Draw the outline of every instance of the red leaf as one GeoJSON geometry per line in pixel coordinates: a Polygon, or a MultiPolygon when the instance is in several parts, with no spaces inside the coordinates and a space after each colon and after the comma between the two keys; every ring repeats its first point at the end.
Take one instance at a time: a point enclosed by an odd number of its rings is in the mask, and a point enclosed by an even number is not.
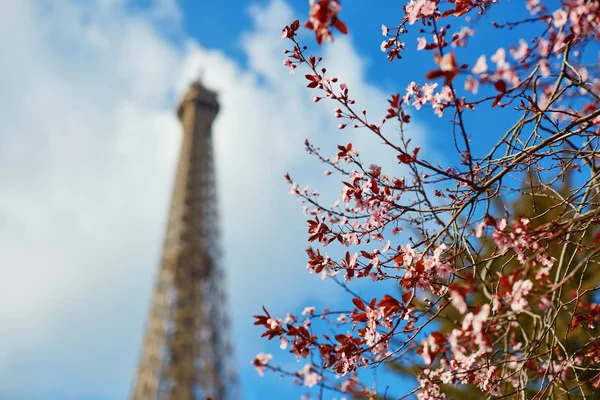
{"type": "Polygon", "coordinates": [[[451,9],[446,11],[441,15],[441,18],[444,18],[448,16],[453,14],[455,11],[455,9],[451,9]]]}
{"type": "Polygon", "coordinates": [[[394,261],[398,264],[400,265],[404,263],[403,253],[401,253],[396,256],[395,255],[394,261]]]}
{"type": "Polygon", "coordinates": [[[392,99],[387,101],[389,102],[391,107],[394,108],[398,108],[399,104],[400,95],[398,94],[394,94],[396,95],[392,95],[392,99]]]}
{"type": "Polygon", "coordinates": [[[429,80],[435,79],[440,77],[444,76],[444,72],[440,70],[431,70],[426,74],[425,78],[429,80]]]}
{"type": "Polygon", "coordinates": [[[375,309],[376,302],[376,298],[373,298],[370,303],[369,306],[369,307],[373,309],[374,307],[375,309]]]}
{"type": "Polygon", "coordinates": [[[500,100],[504,97],[504,93],[498,94],[495,98],[494,102],[492,103],[492,107],[496,107],[500,102],[500,100]]]}
{"type": "Polygon", "coordinates": [[[384,315],[386,316],[403,308],[400,304],[400,302],[391,296],[386,294],[384,297],[378,304],[379,307],[383,308],[384,315]]]}
{"type": "Polygon", "coordinates": [[[343,22],[338,18],[334,17],[332,20],[332,26],[333,26],[339,30],[342,34],[348,34],[348,30],[346,24],[343,22]]]}
{"type": "Polygon", "coordinates": [[[365,322],[368,320],[366,314],[364,313],[354,313],[349,316],[352,318],[353,322],[365,322]]]}
{"type": "Polygon", "coordinates": [[[400,304],[398,300],[397,300],[393,297],[387,294],[385,294],[383,298],[379,303],[378,305],[381,307],[381,306],[392,305],[398,305],[400,304]]]}
{"type": "Polygon", "coordinates": [[[409,155],[405,153],[398,155],[397,158],[398,158],[400,162],[407,164],[408,164],[414,161],[414,158],[409,155]]]}
{"type": "Polygon", "coordinates": [[[402,296],[402,300],[406,305],[411,300],[412,294],[411,292],[408,292],[403,295],[402,296]]]}
{"type": "Polygon", "coordinates": [[[370,182],[370,188],[375,195],[379,194],[379,187],[377,183],[373,178],[370,182]]]}
{"type": "Polygon", "coordinates": [[[494,83],[494,86],[496,90],[502,93],[505,93],[507,89],[507,85],[505,81],[503,80],[499,80],[494,83]]]}
{"type": "Polygon", "coordinates": [[[364,303],[361,299],[357,298],[353,298],[352,302],[353,302],[356,307],[363,311],[366,311],[366,308],[364,303]]]}
{"type": "Polygon", "coordinates": [[[491,226],[496,227],[497,225],[497,219],[492,216],[488,214],[486,214],[485,217],[485,223],[487,226],[491,226]]]}
{"type": "Polygon", "coordinates": [[[589,318],[585,315],[580,313],[576,313],[571,320],[569,327],[569,332],[573,331],[578,327],[580,323],[588,319],[589,318]]]}
{"type": "Polygon", "coordinates": [[[335,338],[339,343],[343,343],[347,341],[347,337],[345,335],[339,334],[335,336],[335,338]]]}

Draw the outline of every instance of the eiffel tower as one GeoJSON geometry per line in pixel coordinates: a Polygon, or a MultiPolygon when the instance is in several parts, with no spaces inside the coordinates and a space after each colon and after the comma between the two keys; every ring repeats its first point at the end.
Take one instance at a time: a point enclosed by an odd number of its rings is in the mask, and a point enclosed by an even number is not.
{"type": "Polygon", "coordinates": [[[153,299],[135,384],[131,400],[190,400],[211,398],[221,400],[235,398],[235,375],[231,367],[231,348],[228,338],[228,322],[226,316],[226,301],[222,286],[223,274],[218,262],[219,250],[211,126],[219,110],[216,94],[196,81],[191,86],[178,107],[177,113],[183,128],[183,139],[170,208],[158,278],[154,288],[153,299]]]}

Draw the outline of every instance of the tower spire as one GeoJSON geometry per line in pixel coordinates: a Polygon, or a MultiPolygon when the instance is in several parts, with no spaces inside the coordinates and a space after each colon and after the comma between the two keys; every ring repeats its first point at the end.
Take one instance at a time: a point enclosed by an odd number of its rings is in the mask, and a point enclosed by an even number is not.
{"type": "Polygon", "coordinates": [[[172,196],[161,261],[135,385],[131,400],[191,400],[212,397],[220,400],[233,398],[235,384],[230,362],[231,351],[227,333],[228,329],[225,295],[222,288],[223,273],[219,264],[218,231],[211,126],[219,110],[216,93],[206,88],[199,80],[193,83],[176,110],[183,129],[182,146],[172,196]]]}

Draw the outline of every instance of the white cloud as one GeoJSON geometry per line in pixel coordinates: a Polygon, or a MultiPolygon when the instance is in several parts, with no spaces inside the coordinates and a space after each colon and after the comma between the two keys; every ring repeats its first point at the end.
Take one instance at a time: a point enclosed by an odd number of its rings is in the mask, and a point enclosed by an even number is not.
{"type": "MultiPolygon", "coordinates": [[[[205,50],[191,38],[183,38],[184,48],[169,43],[155,26],[158,18],[181,19],[181,13],[172,0],[157,1],[149,10],[126,14],[123,1],[60,1],[53,3],[33,1],[2,2],[0,6],[0,43],[5,61],[0,64],[0,197],[0,246],[3,258],[0,268],[0,376],[0,397],[36,399],[59,398],[67,400],[88,396],[123,399],[130,387],[159,253],[179,138],[179,126],[173,114],[173,94],[180,96],[202,65],[206,84],[219,92],[222,108],[214,129],[225,256],[237,340],[244,342],[251,314],[267,303],[281,311],[318,296],[308,290],[308,283],[319,280],[304,273],[305,227],[298,203],[288,195],[282,173],[289,171],[303,178],[322,175],[323,168],[302,153],[305,136],[333,151],[333,143],[355,140],[373,149],[372,139],[353,131],[336,132],[332,104],[313,104],[302,76],[291,76],[282,64],[284,42],[279,39],[280,27],[291,19],[290,9],[281,1],[275,0],[266,8],[250,8],[256,27],[244,36],[244,50],[249,60],[245,70],[223,52],[205,50]]],[[[332,70],[337,70],[370,109],[383,109],[385,100],[381,91],[364,83],[364,65],[348,41],[344,39],[326,51],[332,70]]],[[[248,339],[245,345],[236,344],[240,366],[251,369],[247,360],[261,343],[248,339]]]]}

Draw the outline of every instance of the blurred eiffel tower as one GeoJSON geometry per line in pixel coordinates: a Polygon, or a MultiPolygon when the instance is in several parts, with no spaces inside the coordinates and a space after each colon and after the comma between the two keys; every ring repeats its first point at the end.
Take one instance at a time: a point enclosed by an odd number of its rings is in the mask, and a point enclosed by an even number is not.
{"type": "Polygon", "coordinates": [[[211,126],[219,110],[216,94],[195,81],[179,105],[177,113],[183,128],[183,139],[172,197],[162,256],[146,333],[134,388],[131,400],[190,400],[211,398],[223,400],[236,398],[236,381],[231,362],[231,348],[229,340],[226,299],[222,288],[223,274],[218,262],[219,250],[211,126]]]}

